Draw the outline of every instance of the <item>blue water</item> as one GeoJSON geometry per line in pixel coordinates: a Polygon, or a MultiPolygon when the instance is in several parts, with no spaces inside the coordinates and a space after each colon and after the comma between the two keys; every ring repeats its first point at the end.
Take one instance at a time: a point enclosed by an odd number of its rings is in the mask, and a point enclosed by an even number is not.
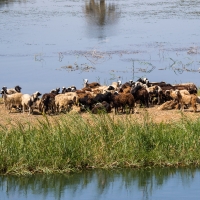
{"type": "MultiPolygon", "coordinates": [[[[83,85],[83,79],[88,78],[89,82],[98,81],[102,84],[108,84],[119,79],[125,82],[131,79],[135,80],[142,76],[148,77],[150,81],[165,81],[169,83],[193,82],[200,87],[199,71],[200,67],[200,28],[199,24],[200,18],[200,1],[194,1],[186,0],[182,1],[174,0],[163,1],[157,0],[145,0],[141,1],[135,0],[107,0],[100,5],[100,1],[68,0],[44,0],[8,1],[0,0],[0,68],[1,72],[0,87],[13,87],[20,84],[23,93],[31,93],[37,91],[44,93],[58,87],[75,85],[80,89],[83,85]]],[[[106,172],[99,171],[68,175],[36,175],[27,177],[5,176],[0,176],[0,199],[22,200],[33,199],[42,200],[49,199],[97,200],[106,199],[112,200],[131,199],[143,199],[147,200],[156,199],[186,199],[195,200],[200,198],[200,174],[198,169],[160,169],[156,170],[125,170],[117,172],[110,171],[106,172]]]]}
{"type": "Polygon", "coordinates": [[[199,19],[200,1],[185,1],[171,0],[167,1],[153,0],[144,1],[130,0],[125,1],[119,0],[111,0],[101,1],[83,0],[75,0],[61,1],[51,0],[4,1],[0,0],[0,63],[1,75],[0,86],[14,87],[16,85],[21,85],[23,93],[31,93],[37,90],[43,93],[57,87],[69,86],[74,85],[78,88],[83,87],[83,79],[87,78],[90,82],[97,81],[103,84],[108,84],[119,79],[125,82],[131,79],[135,80],[140,77],[148,77],[150,81],[165,81],[169,83],[193,82],[200,87],[199,77],[200,61],[200,32],[199,19]]]}
{"type": "Polygon", "coordinates": [[[60,175],[35,175],[26,177],[8,176],[0,176],[0,195],[2,200],[31,200],[35,199],[40,200],[49,200],[53,199],[60,200],[66,199],[75,200],[102,200],[106,199],[113,200],[131,200],[129,199],[146,200],[175,200],[180,199],[189,200],[195,200],[199,199],[200,192],[199,188],[200,182],[200,173],[199,169],[173,169],[164,168],[160,169],[151,169],[139,170],[135,169],[127,170],[110,171],[98,170],[67,175],[68,174],[60,175]]]}

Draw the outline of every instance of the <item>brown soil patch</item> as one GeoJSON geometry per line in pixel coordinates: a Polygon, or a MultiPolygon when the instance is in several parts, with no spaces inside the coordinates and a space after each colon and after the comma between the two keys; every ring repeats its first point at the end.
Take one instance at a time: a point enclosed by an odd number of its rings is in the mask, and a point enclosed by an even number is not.
{"type": "MultiPolygon", "coordinates": [[[[182,112],[179,110],[158,110],[158,106],[153,106],[155,107],[145,108],[136,108],[134,114],[130,114],[132,119],[142,120],[146,117],[148,116],[148,118],[157,123],[164,122],[164,123],[168,123],[176,121],[179,121],[183,116],[188,118],[190,120],[195,120],[199,118],[200,116],[200,110],[198,110],[195,114],[192,110],[192,108],[190,108],[182,112]]],[[[13,110],[11,114],[5,108],[3,103],[0,103],[0,124],[4,126],[5,127],[10,127],[11,125],[15,125],[18,123],[24,124],[31,123],[37,123],[39,119],[40,121],[45,119],[45,117],[40,113],[36,110],[34,110],[34,114],[28,115],[28,113],[21,113],[15,110],[13,110]]],[[[115,119],[124,119],[128,115],[124,114],[115,115],[113,110],[113,112],[109,113],[109,115],[114,116],[115,119]]],[[[59,115],[54,115],[50,116],[48,114],[47,117],[50,123],[52,123],[57,119],[59,118],[59,115]]],[[[83,118],[88,119],[89,114],[85,113],[80,113],[80,114],[83,118]]],[[[72,110],[71,112],[77,112],[76,110],[72,110]]]]}

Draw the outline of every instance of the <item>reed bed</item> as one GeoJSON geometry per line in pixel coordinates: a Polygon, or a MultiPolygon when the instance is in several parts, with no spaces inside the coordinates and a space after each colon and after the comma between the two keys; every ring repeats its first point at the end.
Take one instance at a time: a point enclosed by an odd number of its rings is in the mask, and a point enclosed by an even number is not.
{"type": "Polygon", "coordinates": [[[144,114],[143,119],[137,120],[133,120],[130,115],[126,115],[121,118],[114,115],[101,114],[97,115],[88,114],[88,118],[84,118],[79,114],[70,114],[62,115],[55,119],[52,124],[46,116],[33,124],[28,121],[26,124],[18,122],[14,124],[8,129],[1,125],[0,128],[0,174],[19,174],[21,175],[37,173],[63,173],[86,169],[101,168],[107,169],[122,168],[135,168],[165,166],[200,166],[200,119],[192,120],[183,115],[179,122],[163,123],[155,123],[149,118],[148,114],[144,114]]]}

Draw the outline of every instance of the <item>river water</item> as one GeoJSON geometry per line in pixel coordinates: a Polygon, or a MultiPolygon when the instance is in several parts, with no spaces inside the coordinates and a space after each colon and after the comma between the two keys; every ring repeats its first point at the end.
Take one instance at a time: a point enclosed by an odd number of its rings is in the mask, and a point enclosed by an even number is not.
{"type": "MultiPolygon", "coordinates": [[[[83,85],[83,79],[87,78],[90,82],[97,81],[103,84],[108,84],[119,79],[125,82],[131,79],[135,80],[140,77],[147,77],[151,81],[164,81],[170,83],[193,82],[200,87],[199,75],[200,69],[200,1],[184,0],[125,0],[103,0],[99,1],[91,0],[0,0],[0,65],[1,73],[0,86],[13,87],[20,84],[23,93],[31,93],[37,90],[42,93],[47,92],[54,88],[74,85],[81,89],[83,85]]],[[[157,169],[153,170],[94,171],[67,175],[36,175],[28,177],[0,176],[0,198],[4,200],[10,199],[14,200],[35,199],[40,200],[49,199],[84,199],[88,200],[101,199],[117,200],[126,199],[171,199],[199,199],[200,171],[196,169],[157,169]]]]}
{"type": "Polygon", "coordinates": [[[143,200],[175,200],[179,199],[184,200],[195,200],[199,199],[200,193],[199,187],[200,183],[200,169],[178,169],[160,168],[158,169],[150,169],[140,170],[134,169],[114,171],[96,170],[73,174],[58,175],[36,175],[28,177],[4,176],[0,176],[0,192],[1,200],[56,200],[62,200],[66,199],[75,200],[122,200],[120,199],[128,200],[132,199],[143,200]]]}
{"type": "Polygon", "coordinates": [[[0,0],[0,61],[1,75],[0,86],[14,87],[16,85],[21,85],[23,93],[31,93],[37,90],[43,93],[55,88],[74,85],[78,88],[83,87],[83,79],[87,78],[90,82],[97,81],[103,84],[109,84],[120,79],[122,83],[131,79],[135,80],[140,77],[146,77],[151,81],[164,81],[171,84],[183,82],[194,82],[198,87],[200,84],[199,78],[200,66],[200,27],[199,23],[200,17],[200,1],[182,0],[144,0],[140,1],[136,0],[97,0],[12,0],[0,0]]]}

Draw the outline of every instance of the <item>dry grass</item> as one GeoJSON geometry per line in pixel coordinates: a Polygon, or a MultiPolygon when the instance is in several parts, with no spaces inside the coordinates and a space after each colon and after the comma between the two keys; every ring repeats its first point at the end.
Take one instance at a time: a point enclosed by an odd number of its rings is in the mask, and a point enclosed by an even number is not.
{"type": "MultiPolygon", "coordinates": [[[[140,119],[144,119],[144,116],[148,116],[148,118],[154,122],[158,123],[162,122],[167,123],[178,121],[182,118],[183,115],[187,117],[192,120],[195,120],[200,117],[200,107],[195,114],[192,110],[192,108],[190,108],[182,112],[179,110],[158,110],[158,106],[153,106],[155,107],[145,108],[141,108],[137,107],[135,110],[135,114],[130,114],[129,117],[135,120],[140,121],[140,119]]],[[[38,119],[40,121],[44,119],[44,116],[36,110],[34,110],[34,114],[32,115],[28,115],[28,113],[23,114],[15,110],[14,110],[10,113],[6,110],[2,101],[1,99],[0,102],[0,117],[1,119],[0,124],[4,126],[8,127],[11,125],[19,123],[19,122],[23,124],[30,123],[38,123],[38,119]]],[[[61,114],[59,115],[53,115],[49,116],[49,115],[45,116],[45,118],[47,117],[50,123],[52,123],[61,116],[65,114],[61,114]]],[[[128,115],[124,114],[115,115],[114,112],[109,113],[110,117],[117,119],[122,118],[128,117],[126,116],[128,115]]],[[[90,115],[86,113],[80,113],[80,114],[84,119],[89,120],[90,115]]],[[[75,108],[70,112],[78,112],[79,108],[75,108]]]]}

